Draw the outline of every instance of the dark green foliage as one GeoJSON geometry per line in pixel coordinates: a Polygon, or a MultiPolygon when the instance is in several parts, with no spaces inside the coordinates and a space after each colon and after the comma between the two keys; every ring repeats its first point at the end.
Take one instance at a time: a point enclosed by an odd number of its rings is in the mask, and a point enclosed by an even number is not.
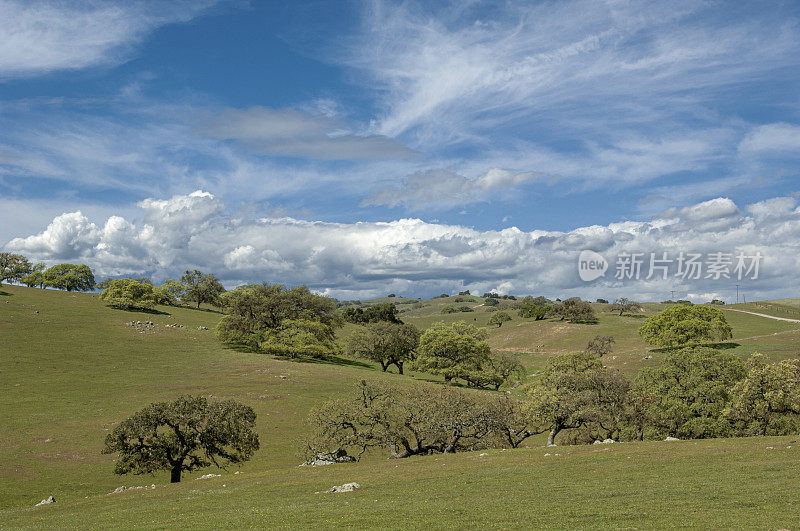
{"type": "Polygon", "coordinates": [[[572,297],[552,307],[550,313],[554,316],[573,323],[591,323],[596,322],[596,317],[592,308],[588,302],[584,301],[577,297],[572,297]]]}
{"type": "Polygon", "coordinates": [[[347,351],[350,355],[379,362],[384,372],[391,365],[395,365],[399,373],[403,374],[404,362],[414,360],[415,352],[419,344],[420,332],[415,326],[385,322],[368,323],[365,327],[357,329],[348,341],[347,351]]]}
{"type": "Polygon", "coordinates": [[[472,387],[491,388],[497,390],[507,382],[519,380],[524,376],[524,368],[517,358],[509,355],[492,353],[488,358],[483,359],[479,366],[463,372],[462,377],[466,380],[468,385],[472,387]]]}
{"type": "Polygon", "coordinates": [[[609,336],[603,336],[597,335],[588,343],[585,352],[601,357],[608,354],[612,351],[612,346],[615,341],[613,337],[609,336]]]}
{"type": "Polygon", "coordinates": [[[221,306],[221,296],[225,291],[225,289],[214,274],[205,274],[198,270],[187,271],[181,278],[181,282],[185,285],[184,296],[185,299],[196,303],[198,309],[202,303],[207,303],[216,306],[221,306]]]}
{"type": "Polygon", "coordinates": [[[24,256],[3,251],[0,255],[0,286],[4,282],[8,281],[15,282],[19,282],[25,277],[33,272],[33,267],[30,261],[24,256]]]}
{"type": "Polygon", "coordinates": [[[483,393],[427,384],[392,385],[382,382],[369,382],[361,381],[353,392],[340,399],[330,401],[312,410],[308,422],[311,426],[311,435],[307,438],[305,451],[310,458],[320,454],[334,455],[344,453],[360,458],[368,449],[382,449],[388,452],[391,459],[436,453],[447,453],[501,446],[505,443],[500,437],[502,428],[508,424],[497,416],[505,410],[495,405],[497,399],[483,393]]]}
{"type": "Polygon", "coordinates": [[[30,272],[20,278],[19,281],[29,287],[35,287],[44,288],[46,283],[44,273],[46,266],[41,262],[30,267],[30,272]]]}
{"type": "Polygon", "coordinates": [[[58,289],[69,291],[89,291],[95,288],[95,280],[91,269],[87,265],[60,264],[51,267],[44,271],[44,277],[45,285],[58,289]]]}
{"type": "Polygon", "coordinates": [[[225,343],[242,345],[277,355],[321,357],[338,353],[338,348],[334,341],[334,328],[342,323],[336,308],[336,301],[313,293],[305,286],[288,289],[282,285],[264,283],[241,286],[224,294],[221,301],[228,315],[222,318],[218,325],[218,336],[225,343]]]}
{"type": "Polygon", "coordinates": [[[470,371],[479,370],[484,362],[490,357],[490,348],[484,341],[487,336],[486,331],[460,321],[448,325],[441,323],[435,323],[422,334],[418,351],[418,356],[414,363],[414,367],[418,370],[440,375],[448,382],[456,378],[463,378],[470,371]]]}
{"type": "Polygon", "coordinates": [[[500,304],[498,300],[493,298],[489,298],[484,301],[484,306],[497,306],[500,304]]]}
{"type": "Polygon", "coordinates": [[[671,307],[647,319],[638,332],[648,344],[667,347],[684,345],[691,343],[726,340],[732,337],[731,328],[728,324],[722,311],[710,306],[683,305],[679,304],[671,307]]]}
{"type": "Polygon", "coordinates": [[[502,327],[502,324],[512,320],[511,316],[505,312],[499,311],[492,314],[488,321],[488,324],[495,324],[499,327],[502,327]]]}
{"type": "Polygon", "coordinates": [[[599,298],[595,301],[598,303],[607,304],[610,302],[607,299],[599,298]]]}
{"type": "Polygon", "coordinates": [[[800,359],[783,360],[777,363],[767,364],[761,354],[754,354],[748,361],[748,372],[745,378],[737,383],[731,391],[731,402],[725,414],[737,424],[744,435],[780,435],[797,433],[800,428],[800,359]]]}
{"type": "Polygon", "coordinates": [[[728,352],[702,347],[694,347],[671,352],[666,357],[660,367],[644,369],[636,377],[636,393],[649,395],[654,398],[648,408],[651,418],[657,419],[652,426],[657,437],[667,435],[682,438],[703,438],[725,436],[731,434],[731,427],[723,413],[729,401],[732,387],[745,376],[745,366],[739,358],[728,352]]]}
{"type": "Polygon", "coordinates": [[[356,324],[362,324],[380,322],[382,321],[391,323],[402,324],[402,321],[398,317],[398,309],[394,303],[388,303],[371,306],[366,308],[355,307],[346,308],[342,315],[344,320],[356,324]]]}
{"type": "Polygon", "coordinates": [[[154,403],[120,423],[106,438],[103,454],[119,453],[114,472],[118,474],[144,474],[164,470],[171,470],[171,482],[180,482],[182,471],[191,471],[214,464],[219,467],[244,462],[259,448],[259,439],[254,430],[256,415],[250,407],[231,400],[209,403],[205,397],[184,396],[172,402],[154,403]]]}
{"type": "Polygon", "coordinates": [[[564,430],[581,429],[585,438],[589,439],[609,437],[615,439],[619,437],[625,410],[626,398],[630,384],[618,371],[603,367],[600,357],[587,353],[575,353],[554,356],[548,359],[546,368],[536,379],[528,389],[532,413],[543,429],[549,430],[548,444],[554,444],[556,436],[564,430]]]}

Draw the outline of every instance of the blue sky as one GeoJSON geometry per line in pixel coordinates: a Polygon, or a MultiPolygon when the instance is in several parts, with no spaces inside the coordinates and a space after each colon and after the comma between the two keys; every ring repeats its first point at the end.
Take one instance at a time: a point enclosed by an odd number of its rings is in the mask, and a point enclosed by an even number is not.
{"type": "MultiPolygon", "coordinates": [[[[797,2],[319,2],[61,2],[0,0],[0,244],[44,261],[83,260],[108,276],[139,272],[163,279],[191,266],[213,269],[229,283],[258,280],[304,283],[336,296],[370,296],[393,288],[422,296],[463,287],[555,294],[628,292],[655,298],[667,288],[651,284],[579,283],[569,254],[586,245],[613,255],[629,244],[649,253],[691,244],[706,251],[723,241],[733,250],[762,241],[772,277],[753,286],[753,293],[779,295],[783,256],[795,249],[798,218],[800,6],[797,2]],[[366,226],[376,228],[357,263],[337,257],[366,226]],[[479,276],[473,270],[490,249],[491,258],[507,256],[479,276]],[[203,251],[225,259],[209,260],[192,247],[215,235],[222,239],[203,251]],[[303,225],[302,236],[291,253],[283,236],[303,225]],[[536,243],[543,233],[562,242],[551,249],[536,243]],[[510,231],[520,231],[529,242],[517,245],[510,231]],[[612,234],[589,242],[580,234],[612,234]],[[764,208],[779,208],[779,215],[764,215],[764,208]],[[530,262],[557,264],[538,270],[530,262]],[[387,259],[404,249],[401,261],[387,259]]],[[[677,282],[678,291],[699,298],[727,295],[728,285],[677,282]]]]}

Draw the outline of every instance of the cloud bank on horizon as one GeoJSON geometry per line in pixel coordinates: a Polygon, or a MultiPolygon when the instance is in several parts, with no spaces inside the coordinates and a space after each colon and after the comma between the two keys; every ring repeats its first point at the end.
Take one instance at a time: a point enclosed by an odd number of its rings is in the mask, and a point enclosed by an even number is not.
{"type": "Polygon", "coordinates": [[[666,300],[674,289],[676,297],[704,301],[718,298],[730,300],[737,284],[752,299],[781,295],[786,286],[800,281],[795,252],[800,243],[800,208],[795,198],[781,197],[739,207],[728,198],[718,198],[670,212],[646,222],[624,222],[575,228],[567,232],[536,230],[525,232],[515,227],[482,231],[463,226],[428,223],[418,219],[365,223],[337,223],[306,221],[288,217],[255,219],[228,215],[223,201],[208,192],[198,191],[164,200],[148,199],[137,203],[144,216],[139,224],[114,215],[103,223],[90,220],[78,211],[57,216],[42,233],[12,240],[5,248],[49,262],[73,261],[91,264],[99,276],[146,275],[159,279],[178,276],[188,267],[216,273],[228,286],[255,281],[302,283],[337,298],[373,297],[391,292],[420,297],[466,289],[478,293],[493,290],[503,293],[592,298],[625,296],[642,300],[666,300]],[[733,263],[722,277],[701,273],[700,278],[658,275],[616,279],[614,257],[642,253],[645,263],[650,255],[676,257],[681,253],[763,256],[757,275],[735,275],[733,263]],[[578,256],[587,248],[611,260],[609,273],[593,282],[582,282],[578,273],[578,256]]]}
{"type": "Polygon", "coordinates": [[[256,280],[307,284],[340,297],[361,297],[393,291],[423,296],[458,289],[610,297],[618,293],[662,300],[672,288],[695,299],[730,298],[731,286],[718,281],[618,283],[608,275],[590,284],[579,283],[574,261],[583,247],[611,256],[624,252],[680,252],[681,242],[703,252],[762,251],[763,275],[747,289],[751,297],[790,296],[790,257],[798,255],[797,212],[800,153],[800,4],[690,1],[429,2],[382,0],[282,4],[233,0],[108,1],[0,0],[0,248],[22,251],[44,260],[86,260],[103,275],[138,274],[173,277],[189,266],[213,270],[231,284],[256,280]]]}

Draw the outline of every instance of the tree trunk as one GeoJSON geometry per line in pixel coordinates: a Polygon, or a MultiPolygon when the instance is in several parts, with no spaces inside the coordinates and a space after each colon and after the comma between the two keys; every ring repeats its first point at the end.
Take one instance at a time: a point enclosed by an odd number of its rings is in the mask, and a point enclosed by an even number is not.
{"type": "Polygon", "coordinates": [[[396,362],[395,364],[398,369],[399,374],[402,375],[404,374],[403,369],[403,363],[402,361],[400,362],[396,362]]]}
{"type": "Polygon", "coordinates": [[[389,364],[387,363],[383,363],[385,362],[381,360],[380,363],[383,372],[386,372],[388,368],[389,364]]]}
{"type": "Polygon", "coordinates": [[[171,483],[176,483],[180,482],[181,478],[181,472],[182,464],[178,464],[173,466],[171,470],[171,483]]]}
{"type": "Polygon", "coordinates": [[[561,426],[554,426],[550,431],[548,437],[547,446],[555,446],[554,440],[557,435],[561,430],[561,426]]]}
{"type": "Polygon", "coordinates": [[[643,441],[643,429],[640,425],[635,428],[635,439],[638,441],[643,441]]]}
{"type": "Polygon", "coordinates": [[[200,304],[201,304],[199,300],[197,302],[197,309],[200,309],[200,304]]]}

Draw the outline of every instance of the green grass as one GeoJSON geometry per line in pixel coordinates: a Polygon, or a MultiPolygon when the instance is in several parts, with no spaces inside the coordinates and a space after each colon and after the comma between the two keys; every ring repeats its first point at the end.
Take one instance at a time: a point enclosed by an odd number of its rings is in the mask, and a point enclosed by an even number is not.
{"type": "Polygon", "coordinates": [[[800,525],[799,451],[796,438],[776,438],[640,443],[552,448],[538,448],[422,457],[403,460],[338,465],[313,469],[288,468],[235,475],[226,472],[221,478],[170,485],[157,485],[156,490],[104,495],[37,508],[16,509],[0,513],[4,525],[69,528],[191,527],[330,528],[334,526],[392,528],[661,528],[670,527],[791,529],[800,525]],[[354,481],[363,487],[353,493],[315,494],[332,486],[354,481]]]}
{"type": "MultiPolygon", "coordinates": [[[[298,468],[297,445],[305,429],[303,419],[316,403],[337,396],[360,378],[402,378],[365,364],[343,359],[328,363],[299,363],[222,347],[213,335],[219,313],[161,306],[162,314],[133,313],[108,308],[93,295],[3,286],[0,310],[0,526],[21,527],[330,527],[334,525],[389,527],[660,527],[669,526],[794,528],[800,526],[797,504],[800,494],[797,446],[794,438],[749,439],[540,448],[538,438],[525,449],[387,461],[374,454],[361,463],[312,469],[298,468]],[[150,402],[175,398],[183,393],[236,399],[255,408],[262,447],[250,462],[229,471],[206,469],[187,476],[180,485],[168,485],[168,475],[118,477],[113,474],[113,457],[100,454],[107,430],[150,402]],[[364,488],[351,494],[313,494],[350,480],[360,482],[364,488]],[[153,484],[157,489],[105,496],[117,486],[153,484]],[[154,329],[142,332],[125,325],[130,321],[154,321],[154,329]],[[58,501],[55,505],[36,508],[32,505],[52,494],[58,501]],[[221,478],[199,481],[192,479],[208,472],[224,474],[221,478]],[[164,327],[175,322],[185,328],[164,327]]],[[[616,350],[607,363],[630,372],[663,356],[642,360],[650,351],[635,333],[642,319],[614,315],[597,305],[599,320],[595,326],[519,319],[489,329],[491,346],[517,354],[531,372],[541,366],[549,355],[581,349],[595,334],[616,336],[616,350]]],[[[776,360],[799,355],[800,325],[732,312],[725,312],[734,329],[734,353],[744,356],[757,349],[776,360]]],[[[436,321],[463,320],[485,326],[490,314],[475,302],[477,312],[442,315],[436,309],[449,302],[439,298],[401,316],[422,328],[436,321]]],[[[646,305],[645,316],[655,313],[662,305],[646,305]]],[[[340,332],[344,339],[352,329],[351,324],[340,332]]]]}

